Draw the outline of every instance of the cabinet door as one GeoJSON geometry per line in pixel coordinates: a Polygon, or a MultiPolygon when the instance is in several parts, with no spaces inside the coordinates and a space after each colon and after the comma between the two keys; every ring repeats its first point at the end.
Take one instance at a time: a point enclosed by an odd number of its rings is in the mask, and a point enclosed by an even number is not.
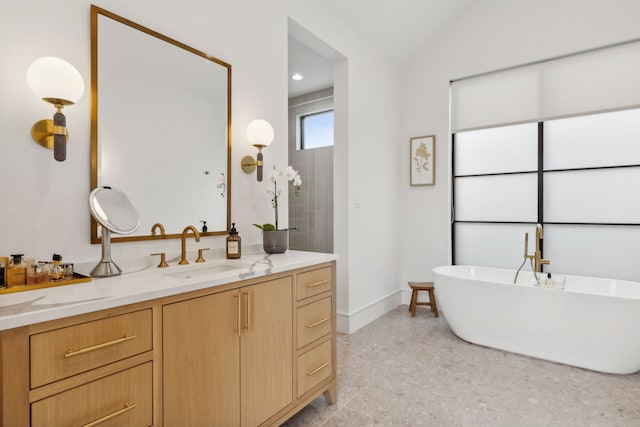
{"type": "Polygon", "coordinates": [[[202,297],[163,306],[163,395],[164,423],[165,427],[182,426],[240,426],[239,351],[238,325],[239,319],[239,296],[237,290],[202,297]]]}
{"type": "Polygon", "coordinates": [[[292,380],[293,372],[292,354],[293,350],[292,277],[286,277],[252,286],[242,289],[243,313],[241,344],[241,414],[242,426],[250,427],[258,425],[292,402],[293,390],[292,380]]]}

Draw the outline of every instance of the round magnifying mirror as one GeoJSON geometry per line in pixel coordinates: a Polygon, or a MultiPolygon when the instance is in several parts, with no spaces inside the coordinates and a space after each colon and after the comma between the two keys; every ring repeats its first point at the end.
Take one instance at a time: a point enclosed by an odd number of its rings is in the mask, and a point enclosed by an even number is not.
{"type": "Polygon", "coordinates": [[[108,277],[121,274],[122,270],[111,260],[111,232],[119,234],[130,234],[137,230],[140,224],[139,212],[136,206],[125,193],[117,189],[105,186],[95,188],[90,194],[89,199],[91,214],[102,227],[102,258],[99,264],[91,271],[91,276],[96,277],[108,277]]]}

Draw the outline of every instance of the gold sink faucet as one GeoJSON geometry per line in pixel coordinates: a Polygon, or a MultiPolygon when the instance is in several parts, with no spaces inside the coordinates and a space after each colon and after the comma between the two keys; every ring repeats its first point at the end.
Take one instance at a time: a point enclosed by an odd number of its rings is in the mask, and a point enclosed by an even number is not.
{"type": "Polygon", "coordinates": [[[534,272],[541,272],[542,265],[550,263],[550,260],[542,258],[541,254],[540,245],[543,238],[543,228],[541,224],[536,224],[536,238],[535,251],[533,255],[528,254],[528,233],[525,233],[525,258],[532,260],[534,265],[534,272]]]}
{"type": "Polygon", "coordinates": [[[178,264],[183,265],[189,264],[186,258],[186,240],[188,236],[189,231],[193,232],[196,242],[200,242],[200,236],[197,230],[193,225],[188,225],[183,231],[181,237],[181,259],[178,264]]]}

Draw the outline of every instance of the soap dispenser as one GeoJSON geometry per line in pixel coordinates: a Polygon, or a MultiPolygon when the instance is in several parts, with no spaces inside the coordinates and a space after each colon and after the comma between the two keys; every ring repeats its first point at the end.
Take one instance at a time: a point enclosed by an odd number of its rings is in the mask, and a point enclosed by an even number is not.
{"type": "Polygon", "coordinates": [[[241,257],[241,239],[235,227],[235,223],[232,223],[232,227],[226,241],[226,257],[229,259],[237,259],[241,257]]]}

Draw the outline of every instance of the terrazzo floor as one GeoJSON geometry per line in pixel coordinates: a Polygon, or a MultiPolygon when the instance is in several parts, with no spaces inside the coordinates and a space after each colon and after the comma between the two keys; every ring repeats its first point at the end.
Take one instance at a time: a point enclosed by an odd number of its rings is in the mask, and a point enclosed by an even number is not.
{"type": "Polygon", "coordinates": [[[338,372],[338,404],[328,406],[322,395],[283,425],[287,427],[376,426],[560,426],[640,426],[640,375],[609,375],[540,360],[470,344],[456,337],[443,316],[435,319],[427,308],[420,307],[413,319],[404,304],[351,335],[337,335],[338,372]]]}

